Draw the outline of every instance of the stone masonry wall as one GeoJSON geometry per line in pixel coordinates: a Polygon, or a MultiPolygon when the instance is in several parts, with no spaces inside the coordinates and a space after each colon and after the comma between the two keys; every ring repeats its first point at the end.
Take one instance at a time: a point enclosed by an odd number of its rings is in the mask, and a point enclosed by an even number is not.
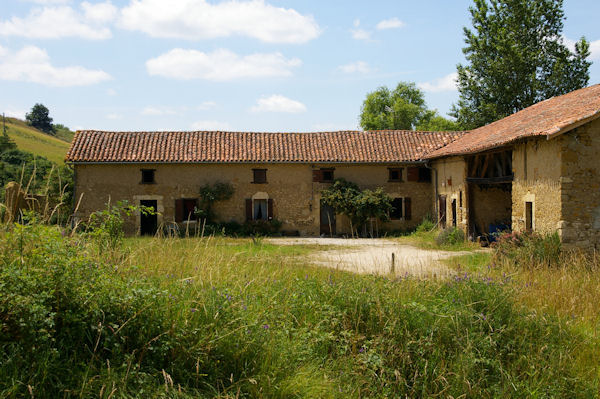
{"type": "MultiPolygon", "coordinates": [[[[456,200],[457,206],[457,227],[467,232],[468,215],[467,210],[467,196],[465,180],[466,176],[466,163],[463,157],[451,157],[434,161],[432,167],[436,170],[438,175],[437,182],[437,195],[447,195],[446,204],[447,226],[452,226],[452,200],[456,200]]],[[[432,197],[435,196],[435,192],[431,192],[432,197]]],[[[437,213],[433,219],[437,221],[437,213]]]]}
{"type": "MultiPolygon", "coordinates": [[[[137,205],[140,200],[157,200],[160,223],[173,221],[175,216],[175,200],[181,198],[197,198],[200,186],[208,183],[227,182],[234,186],[235,192],[230,200],[215,204],[215,211],[220,221],[236,221],[242,224],[245,220],[245,199],[258,195],[274,199],[274,217],[283,223],[282,230],[298,231],[303,235],[319,235],[320,192],[328,184],[312,182],[312,170],[329,166],[335,168],[335,178],[343,178],[356,183],[363,188],[384,187],[385,191],[393,197],[410,197],[412,201],[412,217],[410,221],[396,220],[379,227],[388,230],[403,230],[412,228],[419,224],[424,216],[432,212],[431,183],[406,182],[406,165],[320,165],[298,164],[104,164],[75,164],[75,202],[80,201],[76,216],[83,220],[93,212],[103,208],[108,201],[126,200],[137,205]],[[388,182],[388,167],[404,167],[403,182],[388,182]],[[267,168],[267,184],[253,184],[253,168],[267,168]],[[141,184],[141,169],[155,169],[156,184],[141,184]]],[[[338,216],[337,225],[337,234],[346,233],[350,230],[347,221],[338,216]]],[[[139,231],[139,216],[129,220],[127,224],[128,234],[139,231]]]]}
{"type": "Polygon", "coordinates": [[[562,136],[561,145],[561,162],[562,207],[562,217],[559,227],[562,240],[566,246],[575,246],[589,250],[600,250],[600,120],[596,119],[562,136]]]}
{"type": "Polygon", "coordinates": [[[514,177],[512,188],[512,231],[524,231],[526,227],[526,202],[532,202],[533,218],[533,230],[543,234],[555,232],[560,228],[561,212],[561,149],[563,138],[559,137],[551,140],[544,138],[527,140],[529,141],[515,145],[513,152],[513,164],[514,177]]]}

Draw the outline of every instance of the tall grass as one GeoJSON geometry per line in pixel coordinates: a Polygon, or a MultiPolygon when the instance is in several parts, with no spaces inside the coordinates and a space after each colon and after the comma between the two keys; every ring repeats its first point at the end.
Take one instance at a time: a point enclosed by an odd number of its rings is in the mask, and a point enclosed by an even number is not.
{"type": "Polygon", "coordinates": [[[61,228],[32,224],[7,228],[0,238],[0,397],[216,397],[225,398],[470,397],[591,397],[599,391],[596,370],[590,368],[598,341],[570,325],[563,317],[536,312],[514,300],[520,288],[507,281],[491,281],[464,275],[448,281],[393,280],[384,277],[360,276],[308,266],[303,259],[311,249],[302,247],[279,247],[252,241],[210,237],[181,239],[137,238],[126,239],[119,257],[99,255],[95,242],[77,234],[67,235],[61,228]]]}

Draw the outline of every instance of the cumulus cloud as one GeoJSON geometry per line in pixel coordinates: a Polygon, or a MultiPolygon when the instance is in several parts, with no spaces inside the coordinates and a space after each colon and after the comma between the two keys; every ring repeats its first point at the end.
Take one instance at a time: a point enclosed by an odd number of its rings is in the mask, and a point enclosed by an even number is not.
{"type": "Polygon", "coordinates": [[[7,117],[17,118],[23,120],[25,119],[25,114],[26,116],[27,111],[23,109],[12,108],[8,108],[1,111],[7,117]]]}
{"type": "Polygon", "coordinates": [[[272,96],[264,97],[258,99],[257,104],[251,108],[251,112],[273,112],[296,113],[306,112],[306,107],[303,103],[291,99],[281,95],[270,95],[272,96]]]}
{"type": "Polygon", "coordinates": [[[351,74],[356,73],[365,74],[371,72],[372,70],[368,63],[363,61],[358,61],[343,65],[342,65],[338,67],[338,70],[344,73],[351,74]]]}
{"type": "Polygon", "coordinates": [[[67,37],[76,37],[94,40],[106,39],[112,37],[112,32],[105,24],[112,20],[117,14],[117,8],[108,1],[103,3],[95,3],[83,2],[80,6],[81,10],[77,11],[70,6],[38,7],[32,9],[26,17],[22,18],[14,16],[7,20],[0,21],[0,36],[17,36],[35,39],[55,39],[67,37]]]}
{"type": "MultiPolygon", "coordinates": [[[[600,39],[593,41],[589,42],[590,44],[590,53],[589,60],[596,61],[600,60],[600,39]]],[[[563,42],[567,47],[570,51],[575,52],[575,47],[576,41],[563,36],[563,42]]]]}
{"type": "Polygon", "coordinates": [[[396,17],[392,17],[394,18],[386,19],[381,21],[376,25],[376,29],[378,30],[393,29],[401,28],[405,26],[404,22],[400,20],[396,17]]]}
{"type": "Polygon", "coordinates": [[[29,2],[43,5],[58,4],[65,4],[70,2],[72,0],[20,0],[23,2],[29,2]]]}
{"type": "Polygon", "coordinates": [[[120,114],[114,113],[110,113],[106,115],[106,118],[110,120],[119,120],[123,119],[123,116],[120,114]]]}
{"type": "Polygon", "coordinates": [[[351,30],[352,36],[354,39],[359,40],[370,40],[371,38],[371,32],[360,28],[360,20],[356,18],[353,22],[354,29],[351,30]]]}
{"type": "Polygon", "coordinates": [[[436,92],[453,91],[457,89],[456,85],[457,83],[458,73],[452,73],[440,78],[432,81],[419,83],[418,86],[421,89],[426,92],[436,92]]]}
{"type": "Polygon", "coordinates": [[[197,110],[198,110],[202,111],[211,109],[215,107],[216,107],[216,102],[212,101],[203,101],[198,107],[197,105],[197,110]]]}
{"type": "Polygon", "coordinates": [[[151,75],[183,80],[202,79],[213,81],[225,81],[244,78],[286,77],[292,75],[292,68],[301,65],[301,61],[296,58],[289,59],[278,53],[259,53],[243,56],[238,55],[226,49],[219,49],[209,53],[199,51],[176,48],[146,62],[147,71],[151,75]]]}
{"type": "Polygon", "coordinates": [[[225,131],[230,129],[230,125],[226,122],[224,122],[213,120],[201,120],[195,122],[191,125],[191,129],[194,130],[218,131],[225,131]]]}
{"type": "Polygon", "coordinates": [[[0,66],[0,79],[12,81],[20,81],[36,83],[48,86],[61,87],[91,85],[112,79],[110,75],[101,70],[95,70],[89,69],[79,66],[58,67],[51,64],[49,56],[46,51],[34,46],[27,46],[16,52],[12,52],[0,47],[0,54],[4,53],[0,66]]]}
{"type": "Polygon", "coordinates": [[[303,15],[294,10],[269,5],[263,0],[255,0],[247,1],[233,0],[212,4],[204,0],[181,0],[175,1],[153,0],[131,0],[128,6],[122,9],[120,23],[123,28],[143,32],[153,37],[186,39],[193,40],[234,36],[246,36],[270,43],[304,43],[317,37],[320,33],[320,28],[312,16],[303,15]]]}

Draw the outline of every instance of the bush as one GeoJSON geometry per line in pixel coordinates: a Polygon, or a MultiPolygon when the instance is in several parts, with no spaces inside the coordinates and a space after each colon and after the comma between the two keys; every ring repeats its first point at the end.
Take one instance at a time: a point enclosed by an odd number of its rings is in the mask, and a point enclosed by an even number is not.
{"type": "Polygon", "coordinates": [[[465,242],[465,235],[464,231],[458,228],[454,227],[450,227],[443,230],[437,235],[436,239],[436,243],[440,246],[447,246],[456,245],[465,242]]]}
{"type": "Polygon", "coordinates": [[[430,217],[425,217],[420,224],[416,227],[416,232],[428,232],[434,229],[435,228],[435,224],[431,219],[430,217]]]}
{"type": "Polygon", "coordinates": [[[248,236],[261,235],[265,236],[269,236],[278,234],[281,228],[282,224],[279,220],[275,219],[269,220],[258,220],[246,221],[242,227],[242,234],[248,236]]]}
{"type": "Polygon", "coordinates": [[[507,259],[516,264],[527,267],[538,266],[559,266],[561,257],[561,242],[558,233],[543,235],[537,233],[515,232],[500,234],[497,240],[492,245],[495,250],[494,257],[507,259]]]}

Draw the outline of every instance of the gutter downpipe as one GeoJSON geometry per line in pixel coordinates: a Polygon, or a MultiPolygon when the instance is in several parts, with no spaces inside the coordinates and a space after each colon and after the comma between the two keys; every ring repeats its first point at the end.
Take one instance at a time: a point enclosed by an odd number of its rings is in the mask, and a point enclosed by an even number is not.
{"type": "Polygon", "coordinates": [[[436,168],[434,168],[430,165],[430,161],[429,160],[424,163],[425,167],[433,171],[435,176],[434,181],[434,208],[436,224],[439,223],[439,213],[438,206],[439,208],[438,199],[438,172],[436,168]]]}

